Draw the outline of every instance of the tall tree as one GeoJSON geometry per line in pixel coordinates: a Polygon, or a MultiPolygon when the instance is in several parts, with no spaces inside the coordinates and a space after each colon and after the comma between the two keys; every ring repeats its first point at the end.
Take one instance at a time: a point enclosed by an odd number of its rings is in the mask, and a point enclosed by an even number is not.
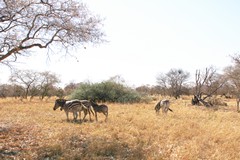
{"type": "Polygon", "coordinates": [[[104,35],[101,29],[102,25],[102,19],[94,15],[87,9],[86,5],[76,0],[6,0],[0,0],[0,63],[10,65],[10,62],[16,61],[18,56],[23,55],[29,55],[33,48],[48,48],[48,52],[52,50],[53,45],[55,51],[58,47],[61,51],[63,46],[67,54],[69,47],[83,45],[86,43],[98,43],[102,42],[104,35]]]}
{"type": "Polygon", "coordinates": [[[170,69],[170,71],[168,73],[164,74],[159,74],[159,76],[157,76],[157,82],[160,86],[168,89],[170,95],[175,97],[176,99],[179,98],[182,93],[182,88],[184,84],[187,80],[189,78],[190,74],[189,72],[186,72],[181,69],[170,69]]]}
{"type": "Polygon", "coordinates": [[[237,97],[237,111],[240,112],[239,104],[240,100],[240,76],[239,78],[240,72],[240,55],[236,54],[232,56],[232,59],[234,63],[232,64],[234,65],[229,66],[224,69],[224,74],[229,81],[228,81],[231,86],[233,86],[235,94],[237,97]]]}
{"type": "Polygon", "coordinates": [[[42,99],[47,96],[51,96],[51,93],[50,92],[54,90],[56,83],[57,85],[60,81],[60,80],[57,76],[57,75],[48,71],[47,71],[40,73],[40,77],[38,81],[39,81],[40,94],[41,98],[42,99]]]}
{"type": "Polygon", "coordinates": [[[10,79],[10,83],[11,82],[14,84],[22,86],[24,89],[24,93],[23,98],[27,99],[28,95],[29,97],[29,93],[31,89],[31,88],[36,87],[37,83],[37,81],[39,78],[39,73],[35,72],[31,70],[15,70],[12,74],[9,79],[10,79]]]}
{"type": "Polygon", "coordinates": [[[235,90],[235,94],[237,94],[237,96],[240,96],[240,95],[238,95],[240,92],[240,76],[239,78],[240,72],[240,57],[234,57],[233,60],[234,60],[234,64],[225,68],[224,70],[224,74],[226,77],[227,78],[228,78],[229,82],[233,87],[234,85],[235,90]]]}

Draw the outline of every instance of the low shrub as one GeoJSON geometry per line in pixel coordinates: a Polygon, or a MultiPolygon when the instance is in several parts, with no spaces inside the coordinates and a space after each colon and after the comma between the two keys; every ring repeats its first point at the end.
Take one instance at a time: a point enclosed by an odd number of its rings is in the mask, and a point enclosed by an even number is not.
{"type": "Polygon", "coordinates": [[[93,83],[95,84],[89,83],[82,83],[70,96],[71,99],[92,99],[98,101],[106,102],[106,101],[110,102],[125,103],[131,103],[140,102],[142,97],[141,96],[139,93],[123,84],[114,82],[115,81],[104,81],[100,83],[93,83]]]}

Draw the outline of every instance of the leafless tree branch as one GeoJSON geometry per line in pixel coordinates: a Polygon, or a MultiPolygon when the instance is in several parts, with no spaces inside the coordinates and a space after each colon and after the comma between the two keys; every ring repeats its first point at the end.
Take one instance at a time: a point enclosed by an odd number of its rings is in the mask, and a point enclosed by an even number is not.
{"type": "Polygon", "coordinates": [[[16,61],[18,56],[25,54],[30,54],[30,50],[33,48],[51,48],[51,45],[60,45],[67,49],[74,46],[78,46],[87,43],[99,43],[103,42],[104,33],[101,31],[102,23],[102,19],[91,14],[91,13],[84,4],[80,3],[76,0],[28,0],[30,1],[20,0],[16,1],[10,0],[6,0],[1,2],[0,3],[0,63],[6,64],[10,64],[10,62],[16,61]]]}

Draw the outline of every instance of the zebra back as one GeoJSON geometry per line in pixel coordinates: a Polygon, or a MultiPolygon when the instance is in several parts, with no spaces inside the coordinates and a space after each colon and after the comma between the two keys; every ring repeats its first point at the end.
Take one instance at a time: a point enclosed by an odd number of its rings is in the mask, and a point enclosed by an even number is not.
{"type": "Polygon", "coordinates": [[[90,112],[94,115],[93,109],[94,110],[92,105],[90,101],[86,100],[80,100],[81,104],[82,102],[83,109],[87,110],[87,112],[88,110],[90,115],[90,112]]]}
{"type": "Polygon", "coordinates": [[[168,109],[169,110],[172,112],[173,112],[172,109],[168,108],[170,107],[170,101],[168,99],[164,99],[162,100],[161,100],[157,103],[155,107],[156,113],[159,113],[159,110],[162,108],[163,113],[167,113],[168,109]]]}
{"type": "Polygon", "coordinates": [[[90,102],[95,112],[100,112],[107,113],[108,112],[108,108],[107,105],[102,104],[100,105],[99,105],[93,101],[91,100],[90,102]]]}
{"type": "Polygon", "coordinates": [[[66,101],[66,103],[62,106],[61,107],[61,111],[63,109],[65,111],[71,112],[75,112],[82,111],[83,110],[83,106],[81,102],[79,102],[81,101],[76,99],[74,100],[66,101]]]}

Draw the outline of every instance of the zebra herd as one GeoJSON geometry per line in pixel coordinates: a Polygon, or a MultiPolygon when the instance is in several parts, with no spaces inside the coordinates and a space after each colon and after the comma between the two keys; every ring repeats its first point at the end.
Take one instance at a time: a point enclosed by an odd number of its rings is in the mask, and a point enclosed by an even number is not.
{"type": "Polygon", "coordinates": [[[78,116],[78,112],[79,114],[80,120],[81,118],[81,113],[83,110],[84,114],[83,121],[84,121],[88,113],[89,115],[89,120],[92,121],[91,118],[91,114],[95,115],[96,122],[97,120],[98,122],[97,115],[97,111],[98,113],[102,113],[106,116],[105,121],[107,120],[108,116],[108,106],[104,105],[105,104],[99,105],[97,104],[91,100],[90,101],[86,100],[80,100],[76,99],[72,100],[58,99],[56,101],[55,99],[55,104],[53,108],[53,110],[55,110],[59,108],[59,106],[61,111],[64,110],[66,114],[67,118],[67,121],[69,121],[69,112],[71,112],[73,113],[74,121],[77,121],[78,116]]]}
{"type": "MultiPolygon", "coordinates": [[[[63,110],[64,110],[66,114],[67,118],[67,121],[69,121],[69,112],[73,113],[73,117],[74,121],[77,121],[78,115],[79,112],[80,121],[81,119],[81,113],[83,110],[84,116],[82,120],[83,121],[84,121],[88,113],[89,115],[89,120],[92,121],[91,118],[91,114],[96,116],[95,117],[96,121],[98,121],[97,117],[97,113],[102,113],[106,116],[105,121],[107,121],[108,115],[108,106],[103,104],[99,105],[91,100],[80,100],[76,99],[72,100],[58,99],[56,101],[55,99],[55,104],[53,108],[54,111],[60,107],[61,112],[63,110]]],[[[169,111],[173,112],[173,110],[169,108],[170,106],[170,101],[166,99],[162,100],[161,100],[156,104],[155,108],[156,114],[159,114],[160,109],[162,109],[162,113],[165,114],[169,111]]]]}

